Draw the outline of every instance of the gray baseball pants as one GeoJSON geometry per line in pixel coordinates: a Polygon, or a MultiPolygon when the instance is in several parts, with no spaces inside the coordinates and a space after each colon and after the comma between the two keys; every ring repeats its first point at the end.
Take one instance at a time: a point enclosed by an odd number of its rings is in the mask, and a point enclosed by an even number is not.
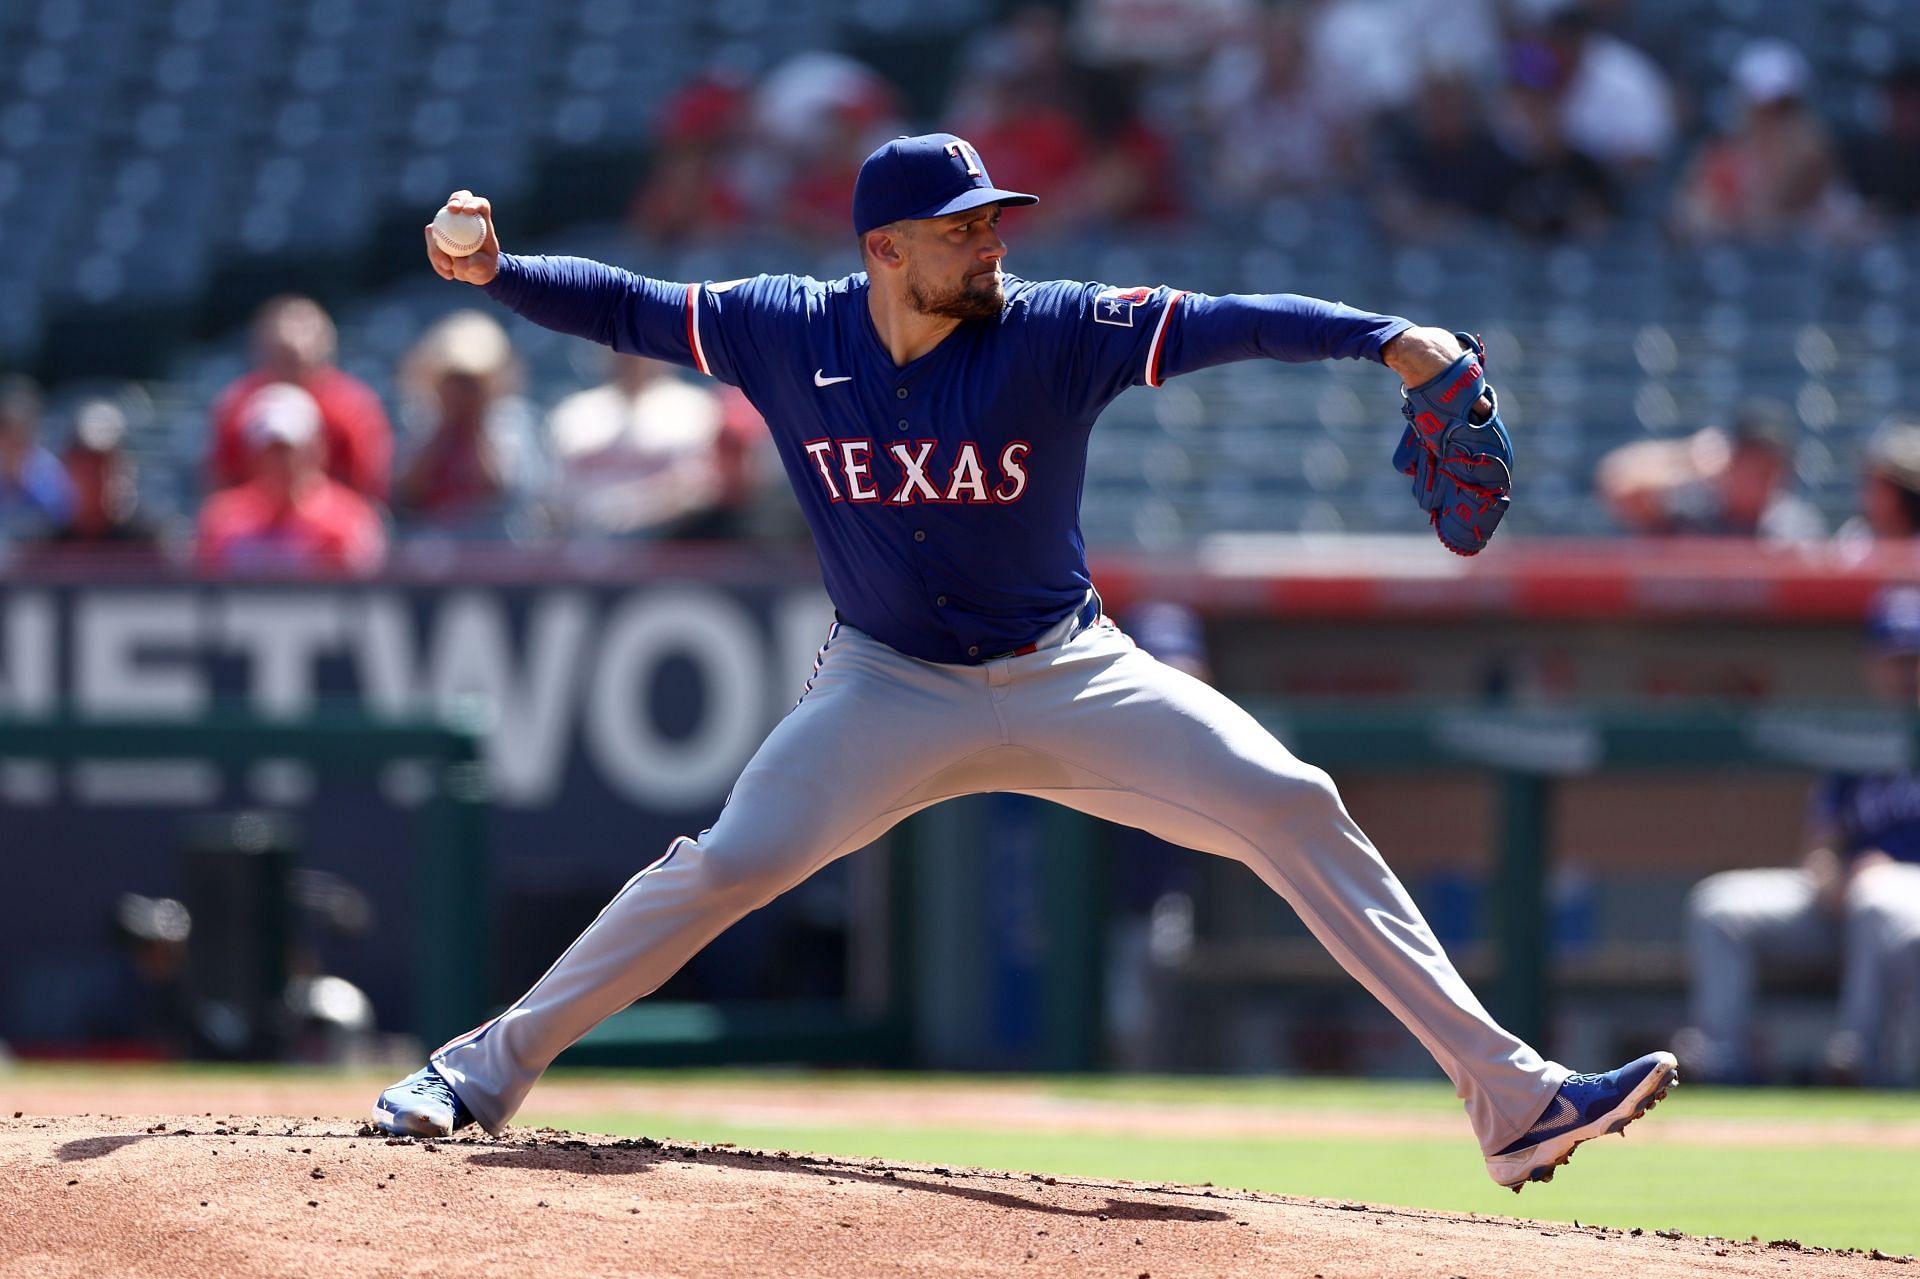
{"type": "Polygon", "coordinates": [[[1287,900],[1322,944],[1427,1047],[1454,1084],[1484,1153],[1493,1154],[1522,1135],[1543,1112],[1568,1072],[1497,1026],[1456,971],[1403,887],[1347,813],[1327,773],[1297,759],[1247,713],[1212,687],[1153,659],[1104,617],[1087,626],[1072,618],[1043,639],[1037,651],[968,667],[912,659],[846,624],[832,630],[803,696],[751,758],[714,826],[696,839],[679,837],[659,860],[632,878],[536,984],[497,1019],[439,1049],[432,1059],[482,1125],[497,1134],[553,1059],[599,1022],[651,992],[728,926],[834,860],[868,844],[910,814],[947,798],[988,791],[1022,792],[1148,831],[1165,840],[1243,862],[1287,900]]]}
{"type": "Polygon", "coordinates": [[[1820,906],[1813,877],[1804,870],[1787,868],[1728,871],[1703,879],[1689,896],[1687,925],[1693,1026],[1703,1035],[1706,1064],[1713,1073],[1737,1076],[1749,1057],[1756,986],[1762,971],[1815,971],[1839,961],[1840,982],[1837,1030],[1858,1051],[1863,1077],[1878,1082],[1898,1082],[1897,1039],[1898,1015],[1920,992],[1920,864],[1890,863],[1866,868],[1852,878],[1837,916],[1820,906]]]}

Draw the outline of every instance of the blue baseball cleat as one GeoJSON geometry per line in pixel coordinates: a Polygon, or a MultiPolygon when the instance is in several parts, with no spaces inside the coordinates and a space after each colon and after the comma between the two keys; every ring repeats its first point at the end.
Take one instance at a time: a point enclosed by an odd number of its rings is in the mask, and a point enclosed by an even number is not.
{"type": "Polygon", "coordinates": [[[444,1137],[476,1120],[442,1075],[430,1064],[383,1091],[372,1109],[372,1122],[389,1134],[405,1136],[444,1137]]]}
{"type": "Polygon", "coordinates": [[[1623,1133],[1626,1126],[1646,1112],[1679,1083],[1676,1059],[1670,1052],[1651,1053],[1606,1074],[1571,1074],[1531,1129],[1511,1145],[1485,1159],[1493,1181],[1518,1193],[1527,1182],[1550,1182],[1557,1167],[1568,1163],[1577,1144],[1608,1133],[1623,1133]]]}

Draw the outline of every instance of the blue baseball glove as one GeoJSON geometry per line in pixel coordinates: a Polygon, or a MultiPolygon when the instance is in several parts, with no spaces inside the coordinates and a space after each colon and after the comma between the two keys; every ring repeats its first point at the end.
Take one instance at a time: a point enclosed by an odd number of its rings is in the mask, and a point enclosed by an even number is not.
{"type": "Polygon", "coordinates": [[[1428,512],[1440,542],[1459,555],[1474,555],[1486,546],[1511,502],[1513,447],[1498,413],[1497,399],[1485,380],[1483,343],[1467,333],[1456,333],[1467,350],[1442,372],[1420,386],[1403,389],[1402,412],[1408,424],[1392,458],[1396,470],[1413,477],[1412,491],[1421,508],[1428,512]],[[1492,400],[1492,412],[1478,424],[1469,416],[1484,392],[1492,400]]]}

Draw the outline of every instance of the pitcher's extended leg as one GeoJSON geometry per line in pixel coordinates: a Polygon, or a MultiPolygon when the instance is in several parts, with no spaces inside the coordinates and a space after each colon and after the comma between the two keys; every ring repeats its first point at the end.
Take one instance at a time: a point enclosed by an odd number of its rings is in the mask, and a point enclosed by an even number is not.
{"type": "Polygon", "coordinates": [[[477,1120],[494,1133],[503,1128],[551,1060],[595,1025],[652,991],[725,928],[839,856],[862,847],[927,800],[914,793],[921,782],[965,756],[997,745],[998,731],[979,691],[978,670],[943,671],[907,659],[845,627],[829,645],[812,687],[799,706],[777,725],[746,767],[717,822],[697,839],[680,837],[659,860],[632,878],[535,985],[499,1017],[440,1048],[431,1061],[477,1120]]]}
{"type": "Polygon", "coordinates": [[[1173,842],[1242,861],[1287,900],[1331,954],[1420,1039],[1454,1083],[1485,1154],[1493,1154],[1527,1133],[1569,1073],[1499,1027],[1460,977],[1395,875],[1346,812],[1326,772],[1298,760],[1240,707],[1205,684],[1154,661],[1116,631],[1102,627],[1049,656],[1021,659],[1034,665],[1014,679],[1014,739],[1077,770],[1084,786],[1034,792],[1100,816],[1138,826],[1173,842]]]}

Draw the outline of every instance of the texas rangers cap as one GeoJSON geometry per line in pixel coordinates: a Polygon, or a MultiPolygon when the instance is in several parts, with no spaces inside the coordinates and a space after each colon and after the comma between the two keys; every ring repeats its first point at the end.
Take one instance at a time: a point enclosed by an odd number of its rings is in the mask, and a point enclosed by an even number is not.
{"type": "Polygon", "coordinates": [[[853,200],[853,218],[856,235],[896,221],[934,218],[990,204],[1029,205],[1038,203],[1037,196],[995,188],[977,151],[963,139],[948,133],[895,138],[877,149],[864,161],[856,182],[853,200]]]}

